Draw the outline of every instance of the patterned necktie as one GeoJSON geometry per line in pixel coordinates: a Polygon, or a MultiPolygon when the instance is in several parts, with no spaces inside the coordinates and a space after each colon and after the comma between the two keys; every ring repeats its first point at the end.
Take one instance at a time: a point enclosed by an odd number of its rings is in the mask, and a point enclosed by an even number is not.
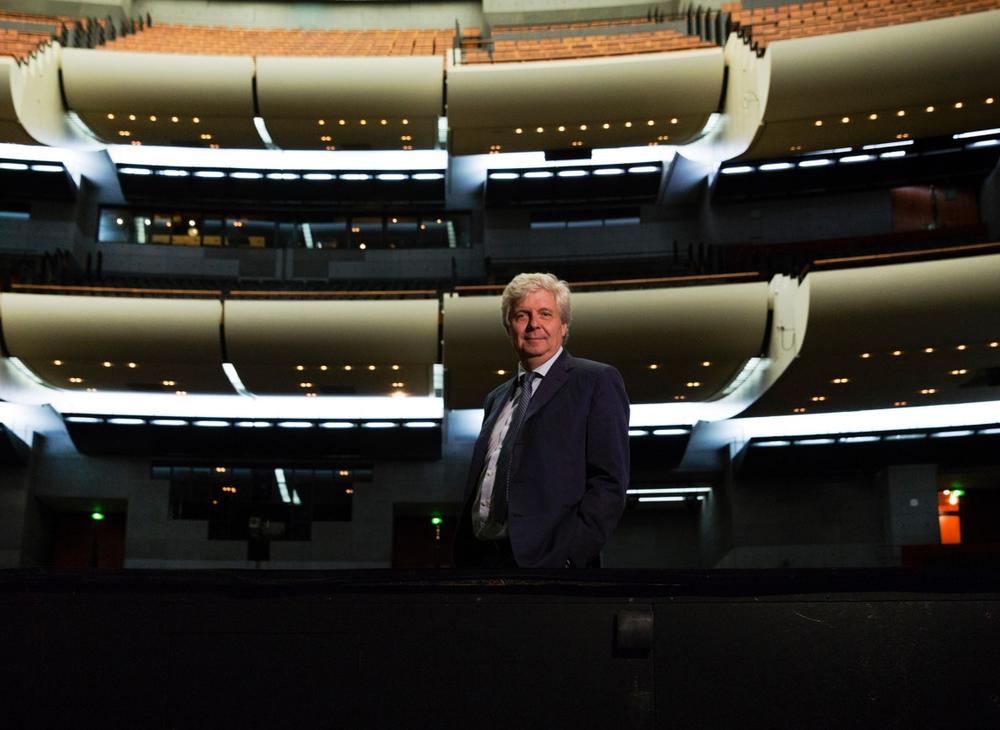
{"type": "Polygon", "coordinates": [[[506,433],[498,460],[498,465],[493,487],[491,508],[488,523],[496,525],[500,524],[506,520],[510,480],[510,469],[512,461],[513,447],[525,415],[529,401],[532,395],[532,386],[536,373],[528,372],[523,376],[519,396],[506,433]]]}

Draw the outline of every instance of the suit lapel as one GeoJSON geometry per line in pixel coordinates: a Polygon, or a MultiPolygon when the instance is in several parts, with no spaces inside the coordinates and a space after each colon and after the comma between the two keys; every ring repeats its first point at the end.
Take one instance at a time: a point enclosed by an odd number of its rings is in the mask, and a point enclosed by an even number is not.
{"type": "Polygon", "coordinates": [[[569,378],[569,371],[573,369],[573,358],[565,349],[562,354],[553,364],[549,371],[542,379],[536,391],[529,402],[525,418],[525,422],[529,419],[548,402],[569,378]]]}
{"type": "Polygon", "coordinates": [[[501,390],[499,395],[490,402],[490,412],[484,415],[484,420],[476,446],[476,452],[482,450],[485,454],[485,449],[493,430],[496,421],[503,409],[503,405],[511,398],[516,387],[517,379],[516,377],[505,383],[501,390]]]}

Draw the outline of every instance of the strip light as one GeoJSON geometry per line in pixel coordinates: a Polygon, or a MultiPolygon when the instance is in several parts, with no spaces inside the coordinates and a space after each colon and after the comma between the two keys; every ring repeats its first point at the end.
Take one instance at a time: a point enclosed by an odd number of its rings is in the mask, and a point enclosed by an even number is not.
{"type": "Polygon", "coordinates": [[[914,144],[914,140],[901,140],[903,141],[898,141],[874,144],[863,145],[862,150],[873,150],[909,146],[914,144]]]}
{"type": "Polygon", "coordinates": [[[995,135],[996,134],[1000,134],[1000,128],[993,128],[991,129],[979,130],[953,134],[952,139],[958,140],[995,135]]]}
{"type": "Polygon", "coordinates": [[[626,493],[632,495],[651,495],[655,494],[668,495],[699,494],[709,494],[713,491],[711,487],[685,487],[681,488],[641,488],[627,489],[626,493]]]}
{"type": "Polygon", "coordinates": [[[93,393],[71,390],[47,389],[46,399],[57,412],[93,416],[145,416],[166,418],[208,419],[221,418],[258,423],[269,420],[307,420],[327,422],[380,419],[419,420],[441,420],[444,415],[443,398],[435,396],[414,396],[399,399],[386,396],[319,396],[315,398],[304,398],[300,396],[258,396],[251,398],[234,395],[214,395],[192,394],[181,397],[167,393],[100,392],[93,393]]]}
{"type": "Polygon", "coordinates": [[[448,165],[447,150],[419,150],[407,151],[385,150],[363,151],[329,151],[258,149],[230,149],[181,148],[146,145],[110,145],[108,153],[115,165],[144,166],[165,166],[244,169],[255,170],[314,170],[319,171],[338,170],[374,170],[383,171],[404,170],[445,171],[448,165]]]}
{"type": "Polygon", "coordinates": [[[249,397],[254,397],[254,394],[248,391],[242,381],[238,373],[234,364],[230,362],[223,362],[222,368],[227,378],[234,389],[240,396],[249,397]]]}
{"type": "Polygon", "coordinates": [[[265,147],[270,150],[275,150],[279,149],[274,143],[272,138],[267,129],[264,118],[256,115],[253,119],[253,123],[260,138],[265,147]]]}

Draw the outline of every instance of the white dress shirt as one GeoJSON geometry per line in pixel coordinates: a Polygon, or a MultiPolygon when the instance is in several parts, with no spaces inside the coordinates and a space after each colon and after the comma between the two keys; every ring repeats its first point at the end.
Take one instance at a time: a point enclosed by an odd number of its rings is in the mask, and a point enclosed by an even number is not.
{"type": "MultiPolygon", "coordinates": [[[[505,519],[500,525],[490,525],[488,521],[498,461],[507,432],[511,424],[512,418],[520,392],[519,386],[515,391],[513,397],[507,400],[496,420],[489,440],[484,468],[479,481],[479,492],[473,504],[472,516],[473,530],[479,540],[493,540],[507,537],[507,524],[505,519]]],[[[563,350],[561,346],[556,353],[533,371],[536,376],[532,384],[532,396],[536,392],[539,385],[563,350]]],[[[517,379],[528,372],[519,363],[517,379]]]]}

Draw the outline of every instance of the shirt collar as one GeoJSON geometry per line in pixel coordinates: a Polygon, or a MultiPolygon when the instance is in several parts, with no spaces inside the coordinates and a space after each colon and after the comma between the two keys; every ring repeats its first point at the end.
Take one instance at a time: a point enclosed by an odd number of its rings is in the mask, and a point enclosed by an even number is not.
{"type": "MultiPolygon", "coordinates": [[[[539,377],[545,377],[555,361],[562,353],[564,348],[561,345],[555,354],[554,354],[546,361],[532,371],[539,377]]],[[[518,367],[518,379],[528,371],[519,362],[518,367]]]]}

